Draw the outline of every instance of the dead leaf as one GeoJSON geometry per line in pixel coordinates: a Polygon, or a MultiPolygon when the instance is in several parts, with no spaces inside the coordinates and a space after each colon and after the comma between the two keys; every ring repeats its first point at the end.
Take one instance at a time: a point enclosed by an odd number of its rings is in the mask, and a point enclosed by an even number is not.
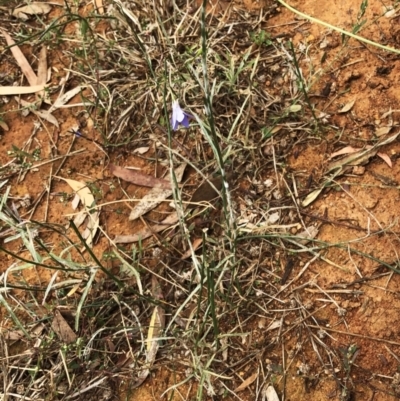
{"type": "Polygon", "coordinates": [[[82,182],[70,179],[67,179],[60,177],[55,176],[55,177],[63,180],[68,183],[68,184],[79,196],[81,200],[82,204],[88,208],[92,207],[94,204],[94,198],[87,184],[82,182]]]}
{"type": "Polygon", "coordinates": [[[284,128],[284,125],[283,124],[281,125],[278,124],[269,131],[270,134],[274,134],[278,132],[283,128],[284,128]]]}
{"type": "Polygon", "coordinates": [[[76,293],[80,287],[81,285],[81,283],[78,283],[74,285],[71,289],[66,295],[66,297],[70,297],[76,293]]]}
{"type": "MultiPolygon", "coordinates": [[[[155,360],[159,347],[159,338],[161,333],[165,326],[165,314],[164,309],[158,305],[154,308],[149,327],[148,335],[146,341],[147,344],[146,349],[146,367],[138,375],[138,377],[133,384],[133,388],[136,388],[140,386],[148,376],[150,372],[150,368],[153,364],[155,360]]],[[[161,290],[161,288],[155,276],[152,276],[152,293],[153,297],[157,300],[162,300],[163,296],[161,290]]]]}
{"type": "Polygon", "coordinates": [[[279,401],[279,398],[273,386],[271,385],[269,385],[266,390],[265,393],[265,394],[267,401],[279,401]]]}
{"type": "Polygon", "coordinates": [[[31,110],[31,112],[32,112],[39,117],[49,122],[58,128],[59,128],[59,125],[57,120],[54,116],[53,114],[46,110],[31,110]]]}
{"type": "MultiPolygon", "coordinates": [[[[222,189],[223,181],[221,176],[214,179],[204,181],[196,190],[193,194],[190,200],[190,204],[188,206],[189,209],[192,209],[198,206],[200,202],[209,202],[214,199],[219,195],[217,191],[219,191],[222,189]]],[[[227,176],[228,181],[232,176],[230,172],[227,176]]]]}
{"type": "Polygon", "coordinates": [[[132,170],[111,164],[110,165],[110,172],[115,176],[124,180],[125,181],[130,182],[136,185],[154,188],[171,189],[171,185],[169,181],[151,176],[138,171],[132,170]]]}
{"type": "Polygon", "coordinates": [[[73,221],[75,226],[78,228],[84,223],[87,217],[86,211],[83,211],[83,210],[74,216],[74,220],[73,221]]]}
{"type": "Polygon", "coordinates": [[[2,120],[0,120],[0,128],[2,128],[5,132],[9,131],[9,128],[7,124],[2,120]]]}
{"type": "Polygon", "coordinates": [[[392,127],[393,126],[384,126],[376,129],[375,134],[378,137],[388,134],[391,131],[392,127]]]}
{"type": "Polygon", "coordinates": [[[243,391],[244,390],[254,382],[257,378],[259,374],[258,375],[258,372],[255,373],[242,382],[242,384],[237,387],[234,391],[237,392],[243,391]]]}
{"type": "Polygon", "coordinates": [[[99,14],[104,14],[104,10],[103,1],[101,0],[95,0],[96,8],[99,14]]]}
{"type": "Polygon", "coordinates": [[[60,108],[63,106],[70,100],[75,96],[81,92],[85,87],[86,86],[77,86],[69,91],[61,95],[61,93],[59,96],[52,106],[51,106],[49,110],[50,112],[54,110],[55,109],[60,108]]]}
{"type": "MultiPolygon", "coordinates": [[[[365,164],[370,160],[370,158],[376,155],[381,147],[391,143],[399,137],[400,131],[390,137],[381,140],[373,146],[369,146],[357,152],[351,154],[339,160],[331,162],[328,166],[327,170],[325,174],[331,173],[331,176],[327,178],[320,188],[310,193],[302,202],[302,206],[305,207],[312,203],[317,198],[324,188],[328,185],[337,177],[341,175],[345,171],[348,166],[357,166],[365,164]]],[[[385,155],[383,159],[391,166],[391,161],[385,159],[385,155]]]]}
{"type": "MultiPolygon", "coordinates": [[[[4,328],[0,328],[0,336],[3,336],[5,340],[16,341],[21,340],[25,338],[26,338],[26,331],[25,333],[21,330],[9,330],[4,328]]],[[[45,324],[41,323],[37,323],[29,330],[29,334],[31,338],[36,338],[40,336],[46,327],[45,324]]],[[[46,312],[43,316],[47,316],[46,312]]],[[[40,315],[39,313],[38,316],[40,315]]]]}
{"type": "Polygon", "coordinates": [[[300,105],[293,105],[289,107],[289,112],[295,113],[300,111],[302,108],[302,106],[300,105]]]}
{"type": "Polygon", "coordinates": [[[130,213],[129,220],[134,220],[138,218],[146,213],[151,210],[166,199],[172,194],[172,190],[168,189],[152,188],[152,190],[142,198],[130,213]]]}
{"type": "Polygon", "coordinates": [[[134,154],[136,153],[141,155],[145,153],[147,153],[150,148],[150,147],[146,146],[148,147],[140,147],[133,150],[132,153],[134,154]]]}
{"type": "Polygon", "coordinates": [[[51,10],[51,6],[45,3],[37,2],[33,2],[29,4],[29,5],[16,8],[13,12],[12,15],[17,18],[24,20],[26,20],[26,14],[30,15],[45,14],[49,13],[51,10]]]}
{"type": "Polygon", "coordinates": [[[6,340],[17,341],[22,339],[27,335],[21,330],[11,330],[7,331],[3,329],[2,329],[0,333],[6,340]]]}
{"type": "Polygon", "coordinates": [[[31,86],[37,86],[37,77],[27,60],[18,46],[16,46],[14,41],[9,34],[2,30],[2,33],[6,40],[8,46],[9,46],[12,53],[14,57],[28,81],[31,86]]]}
{"type": "Polygon", "coordinates": [[[61,340],[67,344],[69,344],[75,342],[77,338],[77,336],[71,328],[67,322],[61,314],[59,310],[56,309],[54,313],[54,317],[51,326],[53,330],[61,340]]]}
{"type": "Polygon", "coordinates": [[[370,158],[376,155],[380,147],[384,146],[394,141],[398,136],[400,132],[398,132],[390,137],[379,141],[379,142],[372,146],[369,146],[355,153],[341,159],[333,162],[329,164],[327,172],[331,172],[337,170],[343,171],[344,166],[349,166],[362,165],[368,162],[370,158]]]}
{"type": "Polygon", "coordinates": [[[296,236],[305,239],[298,239],[300,238],[293,239],[300,244],[304,245],[308,243],[310,241],[309,240],[313,239],[317,236],[319,229],[314,226],[309,226],[311,227],[307,227],[306,230],[303,231],[297,234],[296,236]]]}
{"type": "Polygon", "coordinates": [[[392,162],[389,156],[385,153],[378,152],[377,155],[378,156],[383,160],[384,160],[387,165],[391,168],[392,168],[392,162]]]}
{"type": "MultiPolygon", "coordinates": [[[[159,343],[159,338],[165,326],[165,311],[161,306],[157,305],[154,309],[150,323],[149,328],[147,340],[147,349],[148,353],[147,362],[153,363],[155,359],[155,355],[156,351],[154,348],[153,343],[159,343]]],[[[160,285],[156,277],[153,274],[152,279],[152,294],[155,300],[159,301],[163,300],[163,296],[160,285]]]]}
{"type": "Polygon", "coordinates": [[[24,107],[28,108],[30,112],[47,121],[59,128],[59,125],[57,120],[49,111],[45,110],[36,110],[35,106],[37,105],[28,102],[22,99],[16,98],[16,101],[19,102],[24,107]]]}
{"type": "Polygon", "coordinates": [[[173,213],[165,219],[160,223],[151,227],[150,229],[146,228],[139,230],[136,234],[130,235],[117,235],[114,239],[114,243],[128,243],[137,242],[148,238],[154,234],[152,233],[157,233],[162,231],[166,229],[172,225],[177,223],[179,220],[177,213],[173,213]]]}
{"type": "Polygon", "coordinates": [[[382,9],[382,14],[387,18],[392,18],[396,13],[396,8],[394,8],[391,6],[383,6],[382,9]]]}
{"type": "Polygon", "coordinates": [[[86,241],[89,246],[91,246],[93,242],[93,240],[97,232],[97,230],[99,226],[99,217],[100,211],[96,211],[92,213],[89,213],[88,217],[89,217],[87,225],[83,233],[82,232],[82,236],[86,241]]]}
{"type": "Polygon", "coordinates": [[[16,95],[29,94],[38,92],[42,91],[45,87],[44,85],[34,85],[29,87],[25,86],[0,86],[0,95],[16,95]]]}
{"type": "MultiPolygon", "coordinates": [[[[134,220],[138,218],[146,213],[151,210],[166,199],[172,195],[172,189],[168,189],[152,188],[152,190],[142,198],[140,202],[135,206],[130,215],[128,220],[134,220]]],[[[180,183],[183,177],[184,172],[187,164],[184,163],[179,166],[174,171],[177,182],[180,183]]]]}
{"type": "MultiPolygon", "coordinates": [[[[203,238],[195,238],[192,245],[193,250],[196,251],[200,246],[203,242],[203,238]]],[[[191,249],[189,249],[181,256],[181,260],[184,260],[192,256],[192,254],[191,249]]]]}
{"type": "Polygon", "coordinates": [[[80,199],[86,210],[86,214],[88,218],[87,226],[85,230],[82,234],[82,236],[86,241],[87,245],[90,246],[93,244],[93,240],[96,234],[97,230],[99,226],[99,218],[100,210],[96,207],[94,207],[95,203],[94,197],[86,184],[82,182],[55,176],[55,177],[63,180],[79,195],[80,199]]]}
{"type": "Polygon", "coordinates": [[[339,113],[345,113],[349,111],[353,108],[354,105],[356,100],[354,98],[354,100],[344,105],[338,112],[339,113]]]}
{"type": "Polygon", "coordinates": [[[71,203],[71,206],[73,210],[76,210],[80,202],[80,198],[78,194],[75,194],[75,196],[71,203]]]}
{"type": "Polygon", "coordinates": [[[334,158],[334,157],[346,154],[351,154],[357,152],[361,150],[361,148],[355,148],[351,146],[347,146],[338,151],[331,154],[329,158],[330,159],[334,158]]]}
{"type": "Polygon", "coordinates": [[[274,224],[279,220],[280,216],[280,212],[274,212],[276,213],[271,213],[268,217],[266,223],[269,224],[274,224]]]}
{"type": "MultiPolygon", "coordinates": [[[[40,52],[39,57],[37,74],[38,76],[37,85],[42,85],[44,86],[47,82],[47,46],[43,45],[40,52]]],[[[39,110],[43,100],[46,104],[51,104],[48,91],[44,90],[36,94],[37,103],[37,107],[39,110]]]]}

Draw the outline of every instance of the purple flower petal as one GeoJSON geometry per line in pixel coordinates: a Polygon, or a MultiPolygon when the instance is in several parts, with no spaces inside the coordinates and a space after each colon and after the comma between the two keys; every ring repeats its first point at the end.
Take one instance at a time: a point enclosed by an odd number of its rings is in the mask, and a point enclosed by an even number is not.
{"type": "Polygon", "coordinates": [[[189,128],[190,121],[190,117],[192,117],[186,113],[184,113],[184,117],[182,121],[180,122],[185,128],[189,128]]]}
{"type": "Polygon", "coordinates": [[[173,102],[172,107],[172,111],[171,124],[172,128],[174,131],[178,130],[180,124],[187,128],[189,127],[190,119],[192,116],[181,109],[181,108],[178,101],[177,100],[173,102]]]}
{"type": "Polygon", "coordinates": [[[173,130],[176,131],[178,130],[179,126],[179,122],[175,120],[172,117],[171,120],[171,125],[173,130]]]}

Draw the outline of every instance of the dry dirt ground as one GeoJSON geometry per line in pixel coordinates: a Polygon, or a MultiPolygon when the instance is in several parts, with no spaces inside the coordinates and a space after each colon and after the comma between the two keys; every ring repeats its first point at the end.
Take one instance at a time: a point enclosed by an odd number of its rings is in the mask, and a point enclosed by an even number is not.
{"type": "MultiPolygon", "coordinates": [[[[285,221],[292,235],[311,225],[319,230],[314,242],[306,244],[310,252],[282,242],[281,248],[257,238],[255,231],[246,245],[249,271],[242,271],[241,275],[254,275],[257,283],[236,320],[221,319],[221,330],[231,341],[227,360],[211,366],[212,379],[223,378],[228,389],[215,385],[216,395],[203,394],[203,400],[263,400],[262,388],[267,383],[273,383],[280,400],[394,400],[400,396],[400,296],[399,236],[400,142],[396,140],[378,150],[384,158],[374,154],[360,166],[346,168],[307,208],[300,205],[306,194],[321,186],[332,154],[345,147],[364,148],[397,133],[400,119],[400,57],[354,40],[344,43],[341,35],[316,23],[311,23],[279,5],[248,0],[222,3],[215,8],[210,23],[217,24],[224,18],[230,22],[235,18],[233,7],[259,20],[258,27],[271,34],[271,38],[291,39],[296,49],[301,49],[299,65],[308,84],[313,83],[307,96],[318,113],[326,113],[326,124],[314,131],[299,124],[293,129],[284,124],[271,138],[257,144],[263,150],[256,155],[265,158],[264,166],[257,171],[251,166],[232,183],[238,206],[248,193],[255,209],[265,204],[277,210],[296,200],[295,218],[285,221]],[[254,182],[263,182],[272,179],[289,188],[284,197],[265,200],[254,182]],[[255,380],[242,391],[233,392],[249,376],[255,380]],[[346,112],[338,112],[353,101],[354,105],[346,112]],[[267,158],[278,160],[278,168],[267,158]],[[338,244],[325,249],[323,244],[338,244]]],[[[82,107],[60,109],[54,112],[61,128],[57,129],[39,118],[40,129],[36,130],[37,117],[33,114],[23,116],[15,97],[4,97],[1,112],[8,129],[1,132],[0,159],[3,176],[11,187],[10,197],[24,219],[47,223],[40,233],[44,242],[51,245],[55,255],[67,246],[65,237],[52,229],[66,226],[67,216],[75,213],[71,207],[72,189],[60,177],[91,183],[95,199],[103,205],[100,222],[103,232],[96,240],[93,251],[112,272],[118,273],[119,261],[108,257],[112,249],[110,242],[117,235],[133,234],[144,227],[144,221],[127,220],[132,207],[126,200],[128,196],[140,199],[149,189],[118,181],[108,170],[109,163],[135,167],[148,174],[161,174],[163,167],[154,162],[158,149],[151,148],[148,155],[140,156],[132,150],[153,144],[140,137],[125,147],[106,149],[69,133],[80,124],[83,135],[102,142],[94,120],[82,107]],[[11,159],[21,160],[38,148],[42,161],[70,154],[46,165],[30,159],[37,167],[22,175],[12,171],[11,159]]],[[[168,339],[161,348],[147,380],[136,389],[130,389],[128,368],[121,380],[114,380],[108,399],[157,400],[168,389],[183,381],[193,368],[186,360],[189,353],[184,342],[168,350],[168,339]]],[[[360,8],[360,0],[322,2],[317,0],[291,0],[290,5],[304,13],[349,31],[355,26],[360,8]]],[[[399,12],[383,17],[383,2],[370,0],[363,19],[368,22],[359,35],[393,48],[400,48],[399,12]]],[[[47,49],[52,82],[58,82],[70,67],[67,54],[72,44],[55,44],[47,49]]],[[[28,284],[46,288],[55,271],[39,267],[9,274],[9,282],[20,286],[28,284]]],[[[2,86],[12,85],[21,72],[2,40],[0,74],[2,86]]],[[[290,90],[290,76],[265,70],[264,90],[277,97],[290,90]]],[[[206,384],[192,379],[162,397],[175,400],[194,400],[199,387],[206,384]]],[[[140,264],[150,271],[160,263],[153,250],[161,241],[161,233],[146,242],[140,264]]],[[[17,240],[1,244],[5,249],[29,260],[31,255],[17,240]]],[[[16,340],[7,342],[8,354],[1,354],[4,374],[6,356],[24,352],[29,343],[19,344],[16,340]]],[[[16,260],[11,254],[1,253],[0,270],[4,274],[16,260]]],[[[166,205],[145,217],[152,223],[171,210],[166,205]]],[[[3,330],[13,328],[8,310],[1,308],[3,330]]],[[[20,48],[34,66],[36,56],[27,43],[20,48]]],[[[11,296],[29,302],[24,290],[14,289],[11,296]]],[[[188,176],[188,193],[199,182],[191,172],[188,176]]],[[[30,305],[25,316],[19,311],[20,320],[28,319],[31,310],[41,305],[30,305]]],[[[67,90],[79,84],[79,77],[72,75],[67,90]]],[[[78,10],[83,16],[94,6],[89,3],[78,10]]],[[[105,24],[96,28],[106,35],[111,26],[105,24]]],[[[71,35],[77,27],[72,23],[65,27],[71,35]]],[[[56,304],[57,295],[51,295],[47,302],[56,304]]],[[[78,95],[69,104],[82,102],[78,95]]],[[[54,7],[51,18],[61,12],[54,7]]],[[[76,240],[74,233],[69,230],[70,239],[76,240]]],[[[71,250],[71,257],[81,257],[71,250]]],[[[77,273],[68,278],[82,278],[77,273]]],[[[184,141],[184,134],[180,133],[178,139],[184,141]]]]}

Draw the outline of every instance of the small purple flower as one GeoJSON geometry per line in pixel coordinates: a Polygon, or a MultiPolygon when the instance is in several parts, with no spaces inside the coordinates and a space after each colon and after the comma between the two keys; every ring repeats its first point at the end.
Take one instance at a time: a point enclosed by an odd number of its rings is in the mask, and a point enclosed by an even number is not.
{"type": "Polygon", "coordinates": [[[171,122],[172,128],[174,131],[178,130],[179,126],[179,124],[181,124],[186,128],[190,127],[189,126],[190,119],[193,118],[192,116],[180,108],[179,101],[175,100],[172,105],[172,115],[171,122]]]}

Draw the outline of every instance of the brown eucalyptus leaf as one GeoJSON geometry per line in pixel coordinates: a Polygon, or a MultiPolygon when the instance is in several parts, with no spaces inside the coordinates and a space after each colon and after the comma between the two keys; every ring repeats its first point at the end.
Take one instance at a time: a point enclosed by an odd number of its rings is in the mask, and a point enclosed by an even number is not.
{"type": "MultiPolygon", "coordinates": [[[[192,209],[198,206],[202,202],[209,202],[217,197],[222,188],[223,182],[222,176],[204,181],[195,191],[192,196],[189,204],[187,208],[192,209]]],[[[232,176],[232,172],[227,174],[227,179],[230,180],[232,176]]]]}
{"type": "Polygon", "coordinates": [[[115,176],[125,181],[130,182],[136,185],[154,188],[171,189],[172,187],[170,182],[164,179],[154,177],[136,170],[133,170],[110,164],[110,172],[115,176]]]}
{"type": "Polygon", "coordinates": [[[353,107],[355,103],[355,98],[354,100],[349,102],[342,107],[338,112],[339,113],[345,113],[351,110],[353,107]]]}
{"type": "Polygon", "coordinates": [[[351,146],[347,146],[335,152],[330,155],[329,158],[330,159],[334,158],[334,157],[342,155],[355,153],[361,150],[360,148],[355,148],[351,146]]]}
{"type": "Polygon", "coordinates": [[[137,242],[148,238],[154,234],[162,231],[166,229],[172,225],[177,223],[179,220],[177,213],[173,213],[165,219],[160,223],[155,225],[150,228],[145,228],[139,231],[132,235],[117,235],[114,239],[114,243],[128,243],[137,242]]]}
{"type": "Polygon", "coordinates": [[[12,15],[17,18],[21,18],[24,19],[23,15],[26,14],[31,15],[46,14],[50,12],[51,10],[51,6],[43,2],[33,2],[28,5],[20,7],[14,9],[12,15]]]}
{"type": "Polygon", "coordinates": [[[390,158],[386,153],[378,152],[377,155],[378,156],[390,167],[392,168],[392,162],[390,158]]]}
{"type": "MultiPolygon", "coordinates": [[[[38,68],[37,73],[38,78],[37,85],[45,85],[47,81],[47,74],[48,76],[47,69],[48,71],[47,64],[47,46],[43,45],[39,54],[38,68]]],[[[48,91],[44,90],[36,94],[37,104],[37,108],[39,109],[41,105],[42,101],[44,101],[48,104],[51,104],[48,91]]]]}
{"type": "MultiPolygon", "coordinates": [[[[159,204],[172,195],[172,189],[168,189],[152,188],[152,190],[142,198],[132,211],[129,217],[129,220],[134,220],[138,218],[154,208],[159,204]]],[[[186,163],[184,163],[175,168],[175,176],[178,183],[180,183],[183,177],[184,172],[186,167],[186,163]]]]}
{"type": "Polygon", "coordinates": [[[32,86],[0,86],[0,95],[16,95],[29,94],[39,92],[43,90],[44,89],[44,85],[34,85],[32,86]]]}
{"type": "MultiPolygon", "coordinates": [[[[192,247],[195,252],[200,246],[203,242],[203,238],[197,238],[193,240],[192,247]]],[[[182,260],[187,259],[192,255],[191,249],[188,249],[181,257],[182,260]]]]}
{"type": "Polygon", "coordinates": [[[393,126],[383,126],[376,129],[375,134],[378,138],[379,137],[383,136],[387,134],[391,131],[392,127],[393,126]]]}
{"type": "Polygon", "coordinates": [[[242,384],[237,387],[234,391],[237,392],[243,391],[244,390],[254,382],[257,378],[259,374],[258,375],[258,372],[255,373],[242,382],[242,384]]]}
{"type": "Polygon", "coordinates": [[[276,392],[276,391],[272,385],[269,385],[266,390],[265,392],[266,400],[269,401],[279,401],[279,398],[276,392]]]}
{"type": "Polygon", "coordinates": [[[60,94],[59,96],[49,110],[49,111],[53,111],[55,109],[60,108],[66,104],[67,103],[75,96],[81,92],[85,87],[86,86],[78,86],[74,88],[63,94],[60,94]]]}
{"type": "Polygon", "coordinates": [[[2,30],[1,32],[5,39],[14,57],[26,78],[31,86],[37,86],[37,77],[24,55],[20,49],[15,43],[14,41],[8,33],[2,30]]]}
{"type": "Polygon", "coordinates": [[[54,315],[53,321],[51,326],[53,330],[61,340],[67,344],[71,343],[76,341],[77,337],[77,336],[71,328],[70,326],[58,310],[55,310],[54,315]]]}

